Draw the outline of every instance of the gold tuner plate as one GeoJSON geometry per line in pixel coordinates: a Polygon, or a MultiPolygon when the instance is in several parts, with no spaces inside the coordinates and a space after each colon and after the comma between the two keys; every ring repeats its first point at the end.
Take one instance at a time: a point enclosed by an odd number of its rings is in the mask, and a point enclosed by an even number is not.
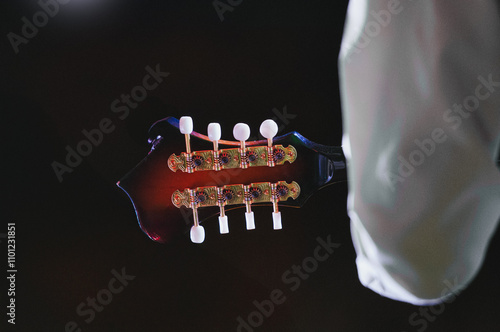
{"type": "Polygon", "coordinates": [[[177,190],[172,194],[172,201],[175,206],[179,208],[182,206],[189,208],[193,206],[192,202],[198,207],[245,204],[249,201],[253,204],[256,203],[266,203],[280,201],[285,201],[289,198],[296,199],[300,194],[300,186],[294,181],[289,184],[283,180],[276,183],[267,182],[251,183],[245,196],[245,189],[243,184],[227,185],[223,186],[219,194],[216,186],[199,187],[194,189],[185,188],[183,191],[177,190]],[[275,190],[272,189],[275,184],[275,190]]]}
{"type": "MultiPolygon", "coordinates": [[[[239,148],[232,148],[218,150],[218,158],[213,150],[197,151],[190,154],[183,153],[179,156],[172,154],[168,160],[168,166],[173,172],[179,171],[191,173],[195,171],[220,170],[238,168],[242,168],[241,153],[239,148]],[[220,168],[215,166],[220,164],[220,168]]],[[[285,148],[281,145],[276,145],[269,150],[267,146],[247,147],[244,156],[246,160],[248,167],[282,165],[286,162],[293,163],[297,157],[297,150],[291,145],[285,148]]]]}

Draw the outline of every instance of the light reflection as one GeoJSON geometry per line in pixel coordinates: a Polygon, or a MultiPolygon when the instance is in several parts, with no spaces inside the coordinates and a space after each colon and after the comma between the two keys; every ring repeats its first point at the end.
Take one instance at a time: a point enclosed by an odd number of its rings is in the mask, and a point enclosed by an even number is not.
{"type": "MultiPolygon", "coordinates": [[[[116,16],[121,10],[121,8],[127,8],[133,1],[103,0],[57,0],[59,4],[59,11],[57,19],[60,22],[69,27],[92,24],[101,22],[105,22],[111,18],[116,16]]],[[[51,1],[56,2],[55,0],[51,1]]]]}

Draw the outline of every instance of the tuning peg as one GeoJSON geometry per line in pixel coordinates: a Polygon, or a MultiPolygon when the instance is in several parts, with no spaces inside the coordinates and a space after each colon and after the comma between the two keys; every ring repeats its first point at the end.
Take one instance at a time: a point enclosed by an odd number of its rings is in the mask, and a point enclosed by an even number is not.
{"type": "Polygon", "coordinates": [[[214,151],[218,151],[218,141],[220,140],[221,136],[221,127],[219,123],[210,123],[208,126],[207,133],[208,131],[208,138],[213,142],[214,146],[214,151]]]}
{"type": "Polygon", "coordinates": [[[210,123],[208,126],[207,130],[208,134],[208,138],[213,142],[214,150],[213,154],[214,162],[213,164],[214,170],[219,171],[221,166],[219,162],[218,163],[219,158],[218,143],[221,137],[221,127],[219,123],[210,123]]]}
{"type": "Polygon", "coordinates": [[[274,230],[278,230],[282,229],[281,216],[281,212],[274,212],[272,213],[273,221],[273,228],[274,230]]]}
{"type": "Polygon", "coordinates": [[[195,225],[191,227],[190,234],[191,241],[194,243],[201,243],[203,242],[205,238],[205,234],[204,227],[200,225],[197,226],[195,225]]]}
{"type": "Polygon", "coordinates": [[[272,146],[273,142],[273,139],[276,135],[278,131],[278,126],[274,120],[270,119],[263,121],[260,127],[260,132],[263,137],[267,138],[268,143],[267,152],[268,157],[267,159],[267,163],[269,167],[274,167],[275,165],[275,161],[273,155],[273,150],[272,146]]]}
{"type": "Polygon", "coordinates": [[[186,147],[186,151],[189,155],[191,153],[190,142],[190,134],[192,133],[193,129],[193,121],[191,117],[187,116],[184,116],[180,118],[179,123],[179,128],[181,133],[185,135],[186,147]]]}
{"type": "Polygon", "coordinates": [[[208,126],[208,136],[211,141],[216,141],[220,140],[221,136],[221,127],[219,123],[210,123],[208,126]]]}
{"type": "Polygon", "coordinates": [[[278,127],[277,123],[273,120],[272,119],[268,119],[268,120],[263,121],[260,127],[260,132],[263,137],[267,138],[269,147],[272,147],[272,140],[276,135],[278,132],[278,127]]]}
{"type": "Polygon", "coordinates": [[[190,190],[189,194],[190,196],[190,206],[192,210],[193,214],[193,218],[194,224],[191,228],[190,233],[190,237],[192,242],[195,243],[202,243],[204,240],[205,236],[205,232],[203,226],[199,225],[198,213],[197,209],[198,207],[196,202],[194,198],[195,193],[194,190],[190,190]]]}
{"type": "Polygon", "coordinates": [[[248,167],[248,163],[246,158],[246,154],[245,141],[249,139],[250,135],[250,129],[248,125],[243,123],[238,123],[234,126],[233,131],[233,135],[236,140],[240,141],[240,145],[241,149],[240,154],[241,154],[240,163],[240,167],[242,168],[246,168],[248,167]]]}
{"type": "Polygon", "coordinates": [[[233,135],[236,140],[240,141],[242,149],[246,148],[245,147],[245,142],[250,136],[250,129],[248,125],[243,123],[238,123],[234,126],[233,131],[233,135]]]}
{"type": "Polygon", "coordinates": [[[224,198],[223,192],[223,188],[221,187],[217,187],[217,197],[218,195],[217,204],[219,205],[220,209],[219,223],[220,231],[221,234],[225,234],[229,233],[228,222],[228,218],[225,214],[225,206],[226,202],[224,198]]]}
{"type": "Polygon", "coordinates": [[[220,232],[221,234],[225,234],[229,233],[228,222],[228,218],[225,214],[224,216],[219,216],[219,222],[220,232]]]}
{"type": "Polygon", "coordinates": [[[220,209],[219,224],[220,232],[221,234],[225,234],[229,233],[228,222],[228,218],[225,214],[225,210],[224,205],[220,205],[220,209]]]}
{"type": "Polygon", "coordinates": [[[254,216],[254,212],[250,211],[252,212],[246,212],[245,214],[246,224],[246,228],[247,230],[251,230],[255,229],[255,223],[254,216]]]}

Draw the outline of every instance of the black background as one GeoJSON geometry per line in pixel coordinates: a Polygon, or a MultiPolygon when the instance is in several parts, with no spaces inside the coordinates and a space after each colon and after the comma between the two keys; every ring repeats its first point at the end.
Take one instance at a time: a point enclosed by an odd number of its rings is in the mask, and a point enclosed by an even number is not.
{"type": "MultiPolygon", "coordinates": [[[[152,122],[169,115],[192,115],[196,130],[204,133],[209,122],[221,122],[224,139],[231,139],[232,125],[246,121],[255,133],[262,121],[285,109],[292,118],[282,132],[296,130],[311,140],[330,145],[340,145],[342,132],[338,82],[337,59],[348,1],[275,1],[245,0],[226,13],[222,22],[211,1],[75,0],[60,6],[59,12],[15,53],[6,35],[11,32],[21,35],[23,15],[31,21],[40,8],[36,1],[3,1],[1,11],[0,113],[2,118],[2,233],[6,233],[7,222],[16,222],[17,232],[16,326],[6,325],[6,280],[1,286],[1,325],[8,331],[65,331],[66,324],[72,320],[84,331],[236,331],[238,316],[246,318],[256,308],[253,302],[269,299],[272,290],[281,289],[287,298],[255,331],[494,331],[499,325],[499,297],[498,240],[493,242],[482,270],[473,283],[453,303],[444,305],[444,311],[425,320],[429,324],[411,324],[408,318],[420,308],[386,299],[363,287],[358,281],[346,207],[347,186],[341,183],[318,192],[302,210],[282,210],[284,230],[272,231],[270,209],[256,209],[257,231],[245,232],[243,210],[230,211],[231,234],[220,236],[216,219],[204,223],[207,235],[204,245],[193,245],[187,237],[168,245],[156,244],[139,230],[131,202],[115,183],[148,153],[147,130],[152,122]],[[64,163],[67,145],[74,148],[84,137],[81,131],[97,128],[102,118],[110,118],[115,127],[81,164],[59,182],[51,166],[53,161],[64,163]],[[281,275],[313,254],[317,237],[328,237],[342,245],[292,292],[281,275]],[[142,83],[146,66],[156,67],[171,74],[122,120],[110,108],[112,102],[142,83]],[[89,323],[75,311],[78,305],[107,287],[114,269],[136,277],[89,323]]],[[[6,240],[2,238],[2,271],[7,257],[6,240]]]]}

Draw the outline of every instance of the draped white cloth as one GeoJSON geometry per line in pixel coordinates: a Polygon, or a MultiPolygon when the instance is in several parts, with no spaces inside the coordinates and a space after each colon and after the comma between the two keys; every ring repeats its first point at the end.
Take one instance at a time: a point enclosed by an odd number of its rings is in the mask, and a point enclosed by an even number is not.
{"type": "Polygon", "coordinates": [[[350,0],[339,62],[344,127],[343,148],[347,158],[349,183],[348,207],[359,278],[362,284],[385,297],[418,305],[430,305],[443,301],[450,292],[457,292],[471,282],[481,267],[488,245],[500,218],[500,173],[496,165],[500,143],[500,12],[498,2],[490,0],[454,0],[418,1],[350,0]]]}

